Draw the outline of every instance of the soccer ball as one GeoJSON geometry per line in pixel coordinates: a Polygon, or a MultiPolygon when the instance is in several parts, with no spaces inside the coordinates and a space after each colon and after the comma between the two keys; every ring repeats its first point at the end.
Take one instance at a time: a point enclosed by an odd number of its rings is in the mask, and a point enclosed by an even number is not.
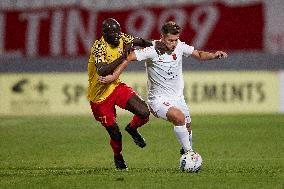
{"type": "Polygon", "coordinates": [[[200,155],[196,152],[190,151],[192,152],[188,152],[182,155],[180,159],[180,170],[184,172],[198,172],[201,168],[202,163],[202,159],[201,155],[200,155]]]}

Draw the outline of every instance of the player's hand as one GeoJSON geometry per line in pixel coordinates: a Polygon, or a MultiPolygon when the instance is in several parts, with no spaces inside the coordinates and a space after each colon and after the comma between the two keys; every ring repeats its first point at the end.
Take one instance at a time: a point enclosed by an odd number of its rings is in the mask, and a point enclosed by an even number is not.
{"type": "Polygon", "coordinates": [[[99,76],[98,81],[99,83],[104,84],[108,84],[116,80],[117,78],[113,75],[108,75],[106,76],[99,76]]]}
{"type": "Polygon", "coordinates": [[[133,44],[132,43],[130,44],[124,44],[123,54],[122,55],[123,59],[126,59],[129,54],[134,50],[133,44]]]}
{"type": "Polygon", "coordinates": [[[213,54],[215,55],[215,59],[220,59],[227,58],[228,57],[227,53],[226,53],[222,51],[217,51],[213,54]]]}

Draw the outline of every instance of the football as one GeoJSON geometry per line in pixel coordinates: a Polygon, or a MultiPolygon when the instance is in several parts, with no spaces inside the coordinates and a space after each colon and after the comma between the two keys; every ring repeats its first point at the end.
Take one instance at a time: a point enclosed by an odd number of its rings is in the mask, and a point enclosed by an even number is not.
{"type": "Polygon", "coordinates": [[[192,151],[190,152],[188,152],[182,155],[180,159],[180,170],[183,172],[198,172],[201,168],[202,163],[202,159],[201,155],[196,152],[192,151]]]}

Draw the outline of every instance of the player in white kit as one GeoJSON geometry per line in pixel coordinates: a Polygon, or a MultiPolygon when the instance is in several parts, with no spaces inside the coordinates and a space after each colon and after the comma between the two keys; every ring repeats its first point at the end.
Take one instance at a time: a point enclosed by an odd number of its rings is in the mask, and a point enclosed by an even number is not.
{"type": "Polygon", "coordinates": [[[189,110],[183,95],[184,83],[182,71],[182,56],[190,57],[189,56],[202,60],[207,60],[225,58],[228,56],[225,52],[219,51],[213,53],[195,50],[193,46],[188,45],[179,40],[180,28],[175,22],[170,21],[163,25],[161,31],[161,39],[159,40],[153,41],[153,46],[142,49],[134,50],[120,66],[115,70],[113,74],[108,76],[99,78],[99,82],[106,84],[118,78],[119,76],[131,61],[136,60],[141,61],[146,59],[146,70],[148,78],[148,103],[151,111],[156,117],[164,119],[174,124],[174,131],[182,147],[181,152],[182,153],[193,151],[192,146],[192,139],[191,120],[189,110]]]}

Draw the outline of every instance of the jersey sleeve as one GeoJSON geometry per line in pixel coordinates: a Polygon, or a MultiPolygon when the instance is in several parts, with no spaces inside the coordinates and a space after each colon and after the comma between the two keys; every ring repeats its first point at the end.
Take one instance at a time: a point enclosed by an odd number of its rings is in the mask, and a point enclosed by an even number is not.
{"type": "Polygon", "coordinates": [[[186,44],[187,43],[182,42],[182,47],[183,55],[187,57],[191,55],[193,53],[194,49],[194,47],[186,44]]]}
{"type": "Polygon", "coordinates": [[[122,39],[125,44],[129,44],[133,43],[133,42],[135,38],[134,36],[128,34],[122,33],[121,36],[122,34],[122,39]]]}
{"type": "Polygon", "coordinates": [[[89,59],[89,63],[92,63],[96,64],[102,62],[106,62],[106,51],[104,43],[102,43],[102,42],[98,40],[99,41],[95,41],[95,42],[91,49],[91,54],[89,59]]]}
{"type": "Polygon", "coordinates": [[[140,61],[148,59],[153,59],[157,57],[158,57],[158,55],[154,47],[153,46],[149,46],[151,47],[148,47],[141,49],[134,50],[134,52],[138,61],[140,61]]]}

